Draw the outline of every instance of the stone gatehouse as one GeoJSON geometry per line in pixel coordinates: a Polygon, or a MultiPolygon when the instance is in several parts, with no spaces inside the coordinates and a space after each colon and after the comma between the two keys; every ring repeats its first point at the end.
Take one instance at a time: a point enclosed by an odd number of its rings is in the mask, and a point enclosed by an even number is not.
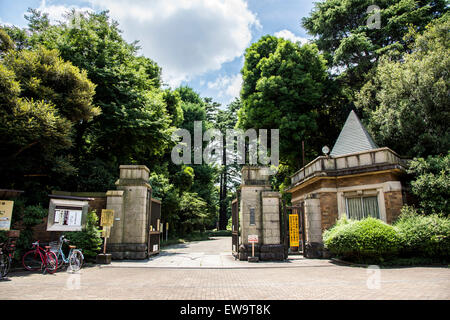
{"type": "Polygon", "coordinates": [[[292,193],[292,205],[304,205],[305,211],[305,257],[320,257],[322,253],[322,235],[323,231],[333,226],[338,219],[344,216],[351,219],[360,219],[370,216],[378,218],[390,224],[399,216],[401,208],[406,203],[406,168],[407,162],[392,150],[386,147],[378,147],[360,121],[353,110],[348,117],[342,130],[330,154],[318,157],[296,172],[291,178],[291,185],[287,192],[292,193]]]}

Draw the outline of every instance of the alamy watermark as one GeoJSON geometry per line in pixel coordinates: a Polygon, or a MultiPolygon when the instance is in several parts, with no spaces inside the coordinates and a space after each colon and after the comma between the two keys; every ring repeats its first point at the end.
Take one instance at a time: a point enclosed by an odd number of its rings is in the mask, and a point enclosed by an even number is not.
{"type": "Polygon", "coordinates": [[[367,27],[370,29],[380,29],[381,27],[381,11],[379,6],[375,5],[370,5],[367,9],[366,13],[370,15],[367,19],[367,27]]]}
{"type": "Polygon", "coordinates": [[[368,289],[380,289],[381,287],[381,271],[379,266],[375,265],[371,265],[366,269],[366,274],[367,272],[368,276],[366,283],[368,289]]]}
{"type": "Polygon", "coordinates": [[[202,133],[202,121],[194,121],[194,137],[192,146],[192,138],[190,132],[185,129],[177,129],[172,135],[172,139],[178,144],[172,149],[171,156],[173,164],[191,164],[193,159],[193,164],[216,164],[220,165],[225,164],[245,164],[270,166],[272,171],[275,171],[279,164],[279,129],[270,129],[270,149],[268,145],[268,139],[269,129],[258,129],[258,135],[256,129],[249,129],[245,131],[237,129],[230,129],[226,130],[224,146],[224,135],[219,129],[209,129],[202,133]],[[206,148],[203,148],[203,142],[207,142],[206,148]]]}

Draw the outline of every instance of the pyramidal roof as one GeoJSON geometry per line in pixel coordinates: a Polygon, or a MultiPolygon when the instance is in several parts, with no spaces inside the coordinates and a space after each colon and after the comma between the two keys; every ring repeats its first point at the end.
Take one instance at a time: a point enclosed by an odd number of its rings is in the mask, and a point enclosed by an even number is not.
{"type": "Polygon", "coordinates": [[[367,131],[354,111],[352,110],[349,115],[342,129],[330,154],[332,156],[338,156],[346,154],[355,153],[368,150],[377,149],[378,147],[375,143],[370,135],[367,131]]]}

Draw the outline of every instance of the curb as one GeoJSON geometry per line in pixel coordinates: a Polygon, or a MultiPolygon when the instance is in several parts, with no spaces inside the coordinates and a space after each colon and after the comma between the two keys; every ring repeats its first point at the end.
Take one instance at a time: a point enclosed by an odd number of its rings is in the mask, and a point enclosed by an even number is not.
{"type": "Polygon", "coordinates": [[[337,263],[346,265],[354,267],[361,267],[366,268],[370,266],[371,265],[365,264],[359,264],[346,261],[338,259],[339,258],[331,258],[330,260],[337,263]]]}

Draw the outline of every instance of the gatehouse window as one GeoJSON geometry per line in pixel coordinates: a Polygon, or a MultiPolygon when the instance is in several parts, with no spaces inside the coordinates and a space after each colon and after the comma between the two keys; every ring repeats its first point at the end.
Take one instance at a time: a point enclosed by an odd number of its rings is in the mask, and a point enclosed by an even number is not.
{"type": "Polygon", "coordinates": [[[377,196],[360,196],[358,197],[346,197],[346,214],[349,219],[357,220],[361,220],[368,217],[372,217],[380,219],[380,215],[377,196]]]}
{"type": "Polygon", "coordinates": [[[254,225],[256,224],[255,221],[255,208],[250,208],[250,225],[254,225]]]}

